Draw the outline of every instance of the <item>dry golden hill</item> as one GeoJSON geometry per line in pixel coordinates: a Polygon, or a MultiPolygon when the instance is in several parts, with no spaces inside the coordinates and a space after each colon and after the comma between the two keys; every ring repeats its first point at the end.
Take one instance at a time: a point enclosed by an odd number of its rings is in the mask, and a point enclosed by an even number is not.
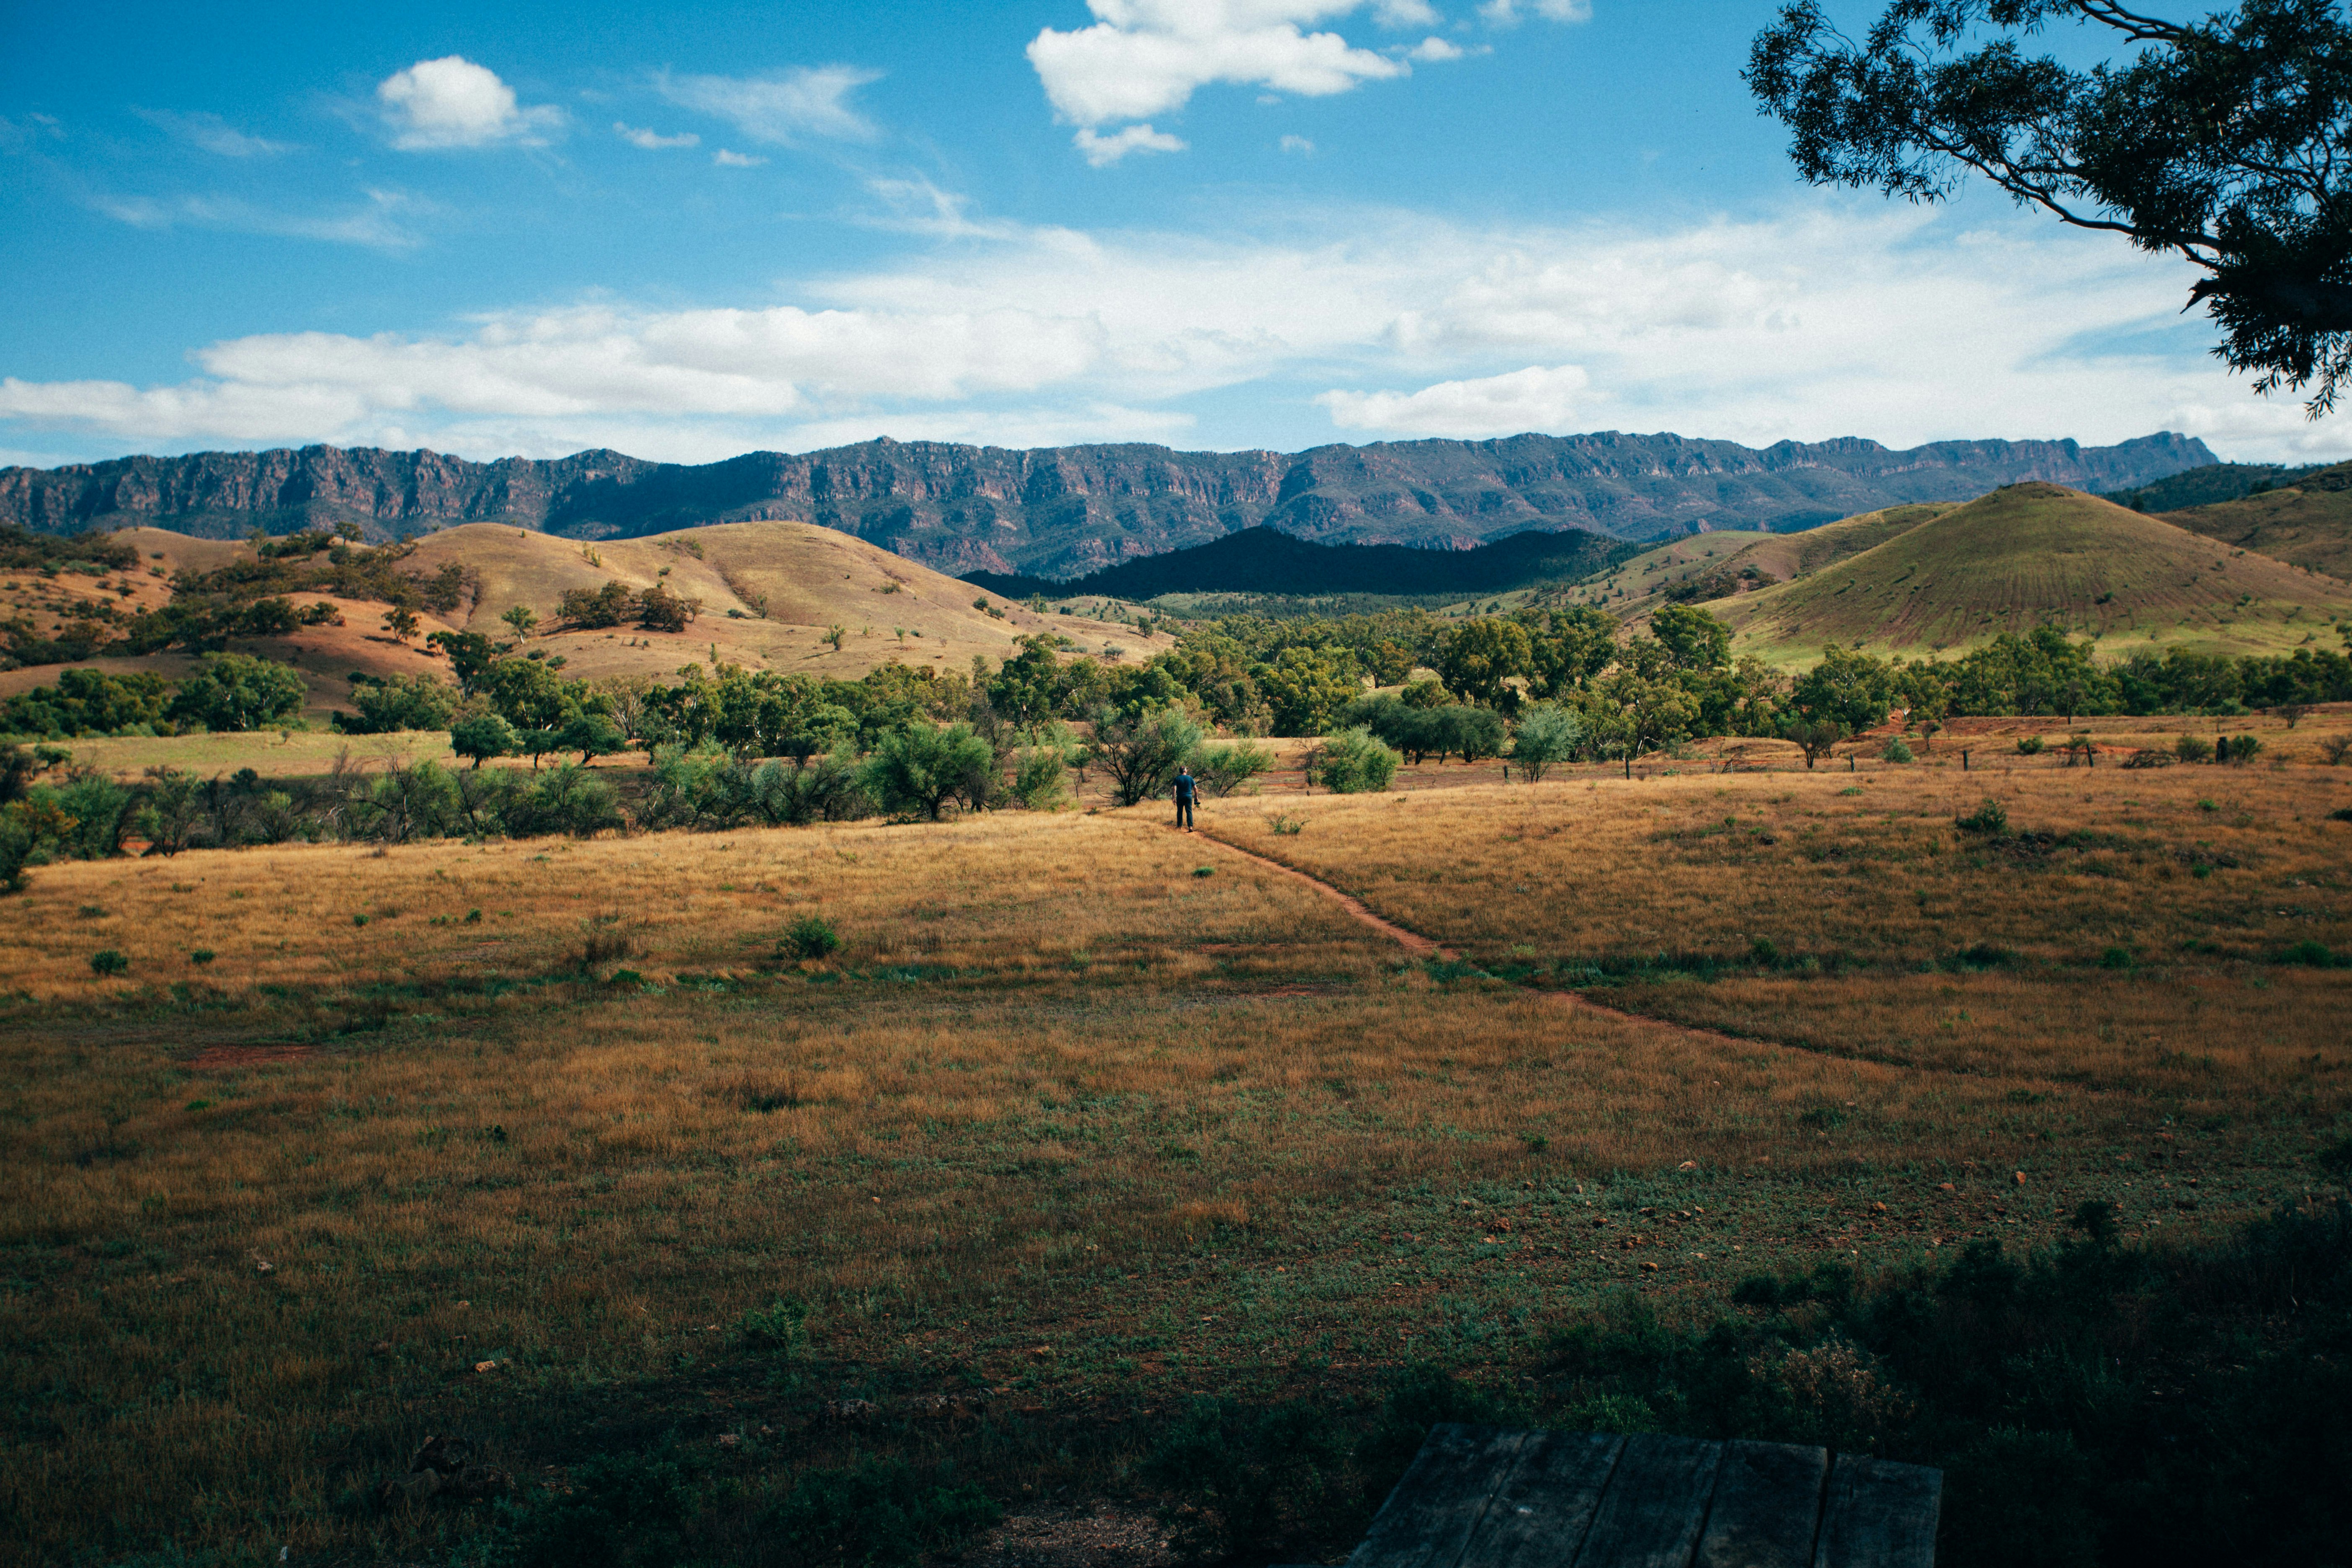
{"type": "Polygon", "coordinates": [[[1791,664],[1809,660],[1830,641],[1886,652],[1960,651],[2005,631],[2021,633],[2047,623],[2101,640],[2107,653],[2183,645],[2205,651],[2241,653],[2285,650],[2326,633],[2335,618],[2352,612],[2352,587],[2253,552],[2221,545],[2183,528],[2059,486],[2027,481],[1935,515],[1831,567],[1776,586],[1713,601],[1706,606],[1736,627],[1738,650],[1791,664]]]}
{"type": "MultiPolygon", "coordinates": [[[[968,668],[974,654],[1001,663],[1027,634],[1062,635],[1082,653],[1116,659],[1147,658],[1174,642],[1109,616],[1034,613],[835,530],[793,522],[758,521],[592,545],[490,523],[466,525],[424,538],[403,567],[429,576],[454,561],[468,573],[469,592],[454,611],[418,611],[419,630],[404,643],[383,628],[384,604],[299,592],[298,603],[332,603],[344,624],[306,627],[288,637],[238,638],[230,647],[290,664],[310,689],[304,716],[316,722],[349,702],[350,676],[446,672],[446,661],[423,643],[435,630],[474,630],[508,638],[500,616],[520,603],[541,617],[530,647],[566,657],[569,675],[670,677],[684,663],[717,661],[850,679],[895,659],[944,670],[968,668]],[[635,626],[576,631],[557,625],[561,595],[615,582],[635,592],[660,583],[703,605],[684,633],[648,632],[635,626]],[[838,650],[824,638],[834,626],[844,629],[838,650]],[[997,614],[974,607],[984,597],[997,614]]],[[[0,615],[33,613],[43,632],[64,623],[69,604],[89,598],[117,605],[122,616],[167,604],[171,574],[213,570],[253,553],[249,542],[202,540],[142,527],[115,535],[139,551],[140,567],[101,579],[15,573],[0,579],[0,615]]],[[[119,674],[144,668],[177,679],[194,666],[192,655],[176,651],[135,658],[93,658],[74,663],[119,674]]],[[[0,697],[54,682],[60,665],[37,665],[0,673],[0,697]]]]}
{"type": "Polygon", "coordinates": [[[2309,473],[2294,484],[2227,501],[2160,514],[2164,520],[2217,540],[2343,580],[2352,580],[2352,462],[2309,473]]]}

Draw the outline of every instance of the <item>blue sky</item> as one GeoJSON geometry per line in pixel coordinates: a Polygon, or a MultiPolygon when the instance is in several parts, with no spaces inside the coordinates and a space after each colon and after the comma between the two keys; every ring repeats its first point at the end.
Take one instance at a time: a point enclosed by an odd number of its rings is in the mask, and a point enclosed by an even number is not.
{"type": "Polygon", "coordinates": [[[2029,217],[1982,189],[1937,210],[1801,187],[1737,75],[1769,4],[1704,0],[1041,0],[1023,5],[335,6],[12,5],[0,19],[0,462],[324,442],[548,457],[595,445],[683,461],[888,436],[1031,445],[1129,439],[1215,448],[1615,428],[1745,440],[2068,436],[2102,442],[2172,427],[2242,459],[2352,456],[2341,420],[2312,426],[2292,401],[2259,401],[2211,360],[2202,318],[2179,316],[2189,269],[2029,217]]]}

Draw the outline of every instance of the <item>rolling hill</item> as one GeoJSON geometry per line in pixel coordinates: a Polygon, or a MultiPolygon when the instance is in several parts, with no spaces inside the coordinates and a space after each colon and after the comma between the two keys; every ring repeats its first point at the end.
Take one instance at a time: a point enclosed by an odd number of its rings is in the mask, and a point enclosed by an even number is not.
{"type": "Polygon", "coordinates": [[[2352,582],[2352,462],[2302,473],[2279,485],[2231,500],[2160,513],[2165,520],[2215,540],[2352,582]]]}
{"type": "Polygon", "coordinates": [[[1701,602],[1743,594],[1807,574],[1873,547],[1950,509],[1949,504],[1914,504],[1865,513],[1793,534],[1707,533],[1679,541],[1633,557],[1579,584],[1559,597],[1567,604],[1596,604],[1628,620],[1638,619],[1665,602],[1701,602]]]}
{"type": "Polygon", "coordinates": [[[1874,545],[1790,582],[1713,601],[1706,606],[1735,626],[1737,649],[1788,663],[1810,659],[1829,641],[1882,652],[1958,652],[2004,631],[2021,633],[2047,623],[2098,638],[2111,654],[2140,647],[2188,646],[2205,651],[2279,651],[2299,645],[2352,610],[2352,586],[2253,552],[2224,546],[2183,528],[2056,485],[2026,482],[1918,521],[1874,545]]]}
{"type": "Polygon", "coordinates": [[[580,540],[634,538],[723,521],[793,521],[835,528],[938,568],[1067,578],[1269,523],[1307,542],[1464,548],[1530,530],[1577,529],[1652,542],[1704,528],[1788,531],[1903,502],[1969,500],[2004,483],[2036,479],[2110,490],[2213,462],[2202,442],[2167,433],[2097,448],[2068,441],[1951,441],[1900,451],[1854,437],[1753,449],[1723,440],[1607,433],[1325,446],[1302,452],[1183,452],[1141,444],[1025,450],[885,439],[801,455],[761,451],[708,465],[659,464],[602,449],[557,459],[476,462],[432,452],[327,447],[122,458],[49,469],[0,468],[0,522],[50,533],[148,524],[218,539],[356,522],[374,540],[472,522],[499,522],[580,540]]]}
{"type": "MultiPolygon", "coordinates": [[[[238,638],[231,647],[290,664],[310,691],[305,714],[316,721],[348,703],[349,676],[446,672],[446,661],[422,644],[434,630],[472,630],[508,638],[500,616],[520,603],[552,628],[562,592],[618,583],[635,592],[659,583],[704,603],[698,618],[678,634],[636,628],[540,631],[529,647],[564,657],[571,676],[670,675],[687,662],[717,661],[851,679],[894,659],[944,670],[966,668],[975,654],[1001,663],[1029,633],[1066,636],[1083,652],[1139,659],[1172,645],[1171,634],[1150,634],[1122,620],[1034,614],[1014,604],[978,609],[973,587],[845,534],[810,524],[770,521],[723,525],[591,545],[509,526],[474,523],[427,536],[402,566],[428,575],[454,563],[468,582],[457,607],[439,615],[419,610],[420,630],[404,644],[382,628],[384,604],[299,593],[301,605],[325,599],[341,614],[343,624],[309,626],[284,637],[238,638]],[[823,639],[836,624],[845,633],[838,650],[823,639]]],[[[115,535],[162,573],[211,570],[253,554],[250,543],[194,539],[162,530],[134,529],[115,535]]],[[[119,673],[145,668],[176,679],[194,666],[191,654],[173,651],[136,658],[90,658],[73,663],[119,673]]],[[[0,603],[44,591],[61,607],[68,595],[116,600],[114,592],[25,575],[26,584],[0,574],[0,603]]],[[[164,579],[142,569],[122,574],[124,613],[167,603],[164,579]]],[[[60,665],[33,665],[0,673],[0,697],[54,681],[60,665]]]]}

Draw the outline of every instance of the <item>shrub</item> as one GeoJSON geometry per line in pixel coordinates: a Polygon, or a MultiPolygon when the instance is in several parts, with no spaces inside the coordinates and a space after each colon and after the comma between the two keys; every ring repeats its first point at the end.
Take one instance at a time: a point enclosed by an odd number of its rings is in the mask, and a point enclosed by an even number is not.
{"type": "Polygon", "coordinates": [[[2178,761],[2187,763],[2199,763],[2210,761],[2215,752],[2212,745],[2199,736],[2184,733],[2177,737],[2173,749],[2178,761]]]}
{"type": "Polygon", "coordinates": [[[2172,755],[2161,750],[2147,748],[2137,748],[2126,758],[2122,766],[2127,769],[2154,769],[2172,765],[2175,760],[2172,755]]]}
{"type": "MultiPolygon", "coordinates": [[[[1306,824],[1305,819],[1289,813],[1270,814],[1265,818],[1270,831],[1278,836],[1297,836],[1302,833],[1306,824]]],[[[2352,813],[2347,813],[2347,819],[2352,819],[2352,813]]]]}
{"type": "Polygon", "coordinates": [[[1402,758],[1399,753],[1375,737],[1368,729],[1358,728],[1325,736],[1314,771],[1317,781],[1336,794],[1379,793],[1388,789],[1402,758]]]}
{"type": "Polygon", "coordinates": [[[2106,970],[2127,971],[2134,967],[2134,958],[2129,950],[2120,946],[2110,946],[2103,952],[2098,962],[2100,967],[2106,970]]]}
{"type": "Polygon", "coordinates": [[[152,726],[163,718],[168,689],[161,677],[144,671],[118,676],[89,668],[69,668],[60,672],[54,686],[25,691],[0,703],[0,732],[66,738],[107,734],[141,726],[152,726]]]}
{"type": "Polygon", "coordinates": [[[1517,765],[1528,783],[1538,783],[1551,768],[1572,758],[1584,741],[1584,725],[1580,713],[1551,703],[1538,703],[1522,710],[1509,759],[1517,765]]]}
{"type": "Polygon", "coordinates": [[[2340,765],[2352,756],[2352,731],[2328,736],[2320,742],[2320,753],[2329,765],[2340,765]]]}
{"type": "Polygon", "coordinates": [[[2291,945],[2280,954],[2277,963],[2285,965],[2325,968],[2339,967],[2339,961],[2328,947],[2315,940],[2306,939],[2291,945]]]}
{"type": "Polygon", "coordinates": [[[739,1332],[745,1343],[759,1348],[781,1352],[788,1356],[797,1353],[808,1344],[807,1306],[797,1300],[780,1298],[768,1307],[748,1310],[739,1321],[739,1332]]]}
{"type": "Polygon", "coordinates": [[[577,765],[566,763],[541,775],[527,791],[520,790],[503,804],[504,825],[509,833],[523,837],[557,834],[583,837],[624,826],[614,786],[577,765]]]}
{"type": "Polygon", "coordinates": [[[447,728],[457,705],[457,692],[431,674],[418,674],[378,679],[360,674],[352,675],[353,714],[336,710],[330,718],[337,731],[369,734],[447,728]]]}
{"type": "Polygon", "coordinates": [[[1964,832],[1997,837],[2006,833],[2008,826],[2006,808],[1997,800],[1987,797],[1975,812],[1956,819],[1956,826],[1964,832]]]}
{"type": "Polygon", "coordinates": [[[1913,752],[1900,737],[1894,737],[1887,742],[1881,754],[1884,761],[1892,763],[1906,763],[1915,761],[1913,752]]]}
{"type": "Polygon", "coordinates": [[[1067,781],[1067,750],[1059,743],[1021,748],[1013,752],[1011,793],[1026,810],[1055,811],[1071,803],[1067,781]]]}
{"type": "Polygon", "coordinates": [[[129,961],[126,955],[117,950],[106,949],[92,954],[89,961],[90,969],[100,976],[110,976],[127,972],[129,961]]]}
{"type": "Polygon", "coordinates": [[[938,820],[946,805],[960,797],[973,810],[985,806],[994,782],[994,751],[966,724],[943,726],[919,721],[884,733],[860,773],[861,782],[886,810],[903,816],[938,820]]]}
{"type": "Polygon", "coordinates": [[[2249,733],[2221,738],[2216,744],[2216,760],[2233,765],[2242,765],[2249,762],[2263,750],[2263,742],[2259,737],[2249,733]]]}
{"type": "Polygon", "coordinates": [[[2017,752],[2021,754],[2029,756],[2041,754],[2044,749],[2044,742],[2040,735],[2019,737],[2015,743],[2017,752]]]}
{"type": "Polygon", "coordinates": [[[1192,755],[1190,765],[1203,795],[1213,798],[1223,798],[1273,767],[1276,755],[1270,747],[1246,741],[1228,743],[1202,745],[1192,755]]]}
{"type": "Polygon", "coordinates": [[[841,940],[834,927],[822,917],[812,914],[801,918],[786,929],[781,944],[783,951],[793,956],[808,960],[822,960],[840,948],[841,940]]]}

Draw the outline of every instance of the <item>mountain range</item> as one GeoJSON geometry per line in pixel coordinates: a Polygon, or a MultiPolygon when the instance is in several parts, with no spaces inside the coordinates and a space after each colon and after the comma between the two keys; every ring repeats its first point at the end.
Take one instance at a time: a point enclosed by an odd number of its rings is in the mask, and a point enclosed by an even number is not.
{"type": "Polygon", "coordinates": [[[1753,449],[1726,441],[1611,433],[1328,446],[1300,452],[1186,452],[1138,444],[1024,450],[887,439],[803,455],[759,452],[708,465],[659,464],[602,449],[551,460],[507,458],[483,464],[436,453],[329,447],[131,458],[50,469],[0,468],[0,523],[49,533],[146,525],[213,539],[353,522],[373,538],[396,537],[471,521],[499,521],[580,540],[629,538],[719,521],[798,521],[838,529],[939,570],[1071,577],[1267,524],[1306,542],[1464,549],[1532,529],[1578,529],[1638,541],[1725,528],[1787,531],[1900,502],[1969,500],[2005,484],[2035,479],[2102,492],[2131,489],[2216,459],[2200,440],[2165,432],[2100,448],[2068,441],[1954,441],[1898,451],[1856,437],[1753,449]]]}

